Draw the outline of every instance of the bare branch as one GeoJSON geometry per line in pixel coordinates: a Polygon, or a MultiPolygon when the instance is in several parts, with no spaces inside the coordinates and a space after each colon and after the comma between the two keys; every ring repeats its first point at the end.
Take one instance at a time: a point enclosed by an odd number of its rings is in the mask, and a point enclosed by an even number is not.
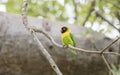
{"type": "MultiPolygon", "coordinates": [[[[119,21],[120,23],[120,13],[118,12],[116,12],[115,15],[119,21]]],[[[119,30],[120,30],[120,29],[119,28],[119,30]]]]}
{"type": "Polygon", "coordinates": [[[22,14],[22,18],[24,26],[27,28],[28,23],[26,13],[27,13],[27,9],[29,1],[30,0],[24,0],[23,3],[22,14]]]}
{"type": "MultiPolygon", "coordinates": [[[[118,5],[114,2],[110,2],[109,0],[105,0],[105,2],[112,4],[113,6],[119,9],[120,9],[120,6],[118,5]]],[[[119,0],[117,1],[120,2],[119,0]]]]}
{"type": "Polygon", "coordinates": [[[91,15],[91,14],[94,10],[94,9],[96,2],[95,1],[97,0],[92,0],[91,4],[90,9],[85,19],[85,20],[82,25],[85,26],[85,24],[88,20],[91,15]]]}
{"type": "Polygon", "coordinates": [[[111,43],[101,51],[101,54],[106,50],[112,45],[120,39],[120,37],[119,37],[111,43]]]}
{"type": "MultiPolygon", "coordinates": [[[[41,33],[47,37],[54,45],[58,47],[63,48],[63,46],[55,42],[56,41],[52,38],[53,37],[48,34],[48,33],[41,29],[36,29],[38,28],[31,27],[31,29],[32,29],[36,32],[41,33]]],[[[102,51],[97,51],[87,50],[75,47],[69,45],[68,48],[76,50],[87,53],[96,54],[100,54],[101,52],[102,51]]],[[[103,52],[103,54],[111,54],[115,55],[120,56],[120,54],[113,52],[103,52]]],[[[120,38],[120,37],[119,36],[119,38],[120,38]]]]}
{"type": "Polygon", "coordinates": [[[103,54],[101,56],[103,59],[109,70],[113,75],[113,72],[107,60],[103,54]]]}
{"type": "MultiPolygon", "coordinates": [[[[69,44],[68,48],[76,50],[87,53],[96,54],[100,54],[107,66],[111,73],[113,74],[113,73],[110,66],[108,62],[103,54],[110,54],[111,56],[111,54],[115,55],[120,56],[120,54],[113,52],[105,52],[103,50],[105,50],[111,46],[113,44],[120,39],[120,36],[119,38],[112,42],[113,43],[109,45],[104,49],[102,50],[103,52],[99,51],[95,51],[82,49],[80,48],[74,47],[70,45],[69,44]],[[102,54],[101,55],[101,53],[102,53],[102,54]]],[[[43,30],[38,29],[34,28],[30,28],[32,29],[36,32],[42,33],[44,35],[56,46],[62,48],[63,48],[63,46],[58,44],[59,43],[56,43],[52,37],[46,32],[43,30]]]]}
{"type": "Polygon", "coordinates": [[[24,0],[22,13],[22,17],[23,23],[26,29],[28,29],[28,31],[30,31],[35,40],[38,44],[39,46],[39,50],[41,50],[41,51],[49,62],[52,68],[56,73],[58,75],[62,75],[62,73],[59,69],[54,61],[51,56],[48,52],[44,47],[42,44],[39,40],[37,36],[38,35],[36,35],[34,30],[30,28],[28,28],[27,15],[26,15],[28,3],[29,3],[29,0],[24,0]]]}
{"type": "Polygon", "coordinates": [[[103,19],[105,21],[114,28],[120,32],[120,30],[116,27],[108,20],[103,16],[100,12],[96,11],[96,15],[103,19]]]}
{"type": "MultiPolygon", "coordinates": [[[[55,42],[53,38],[47,33],[43,30],[42,30],[35,28],[30,28],[32,29],[36,32],[38,32],[44,34],[54,45],[58,47],[63,48],[63,45],[61,45],[55,42]]],[[[95,51],[87,50],[75,47],[69,45],[68,48],[77,50],[88,53],[94,53],[99,54],[101,52],[99,51],[95,51]]]]}
{"type": "Polygon", "coordinates": [[[79,21],[78,20],[78,16],[77,5],[75,1],[76,0],[72,0],[74,7],[75,16],[75,20],[79,21]]]}
{"type": "Polygon", "coordinates": [[[103,54],[115,55],[120,56],[120,54],[115,52],[103,52],[103,54]]]}
{"type": "Polygon", "coordinates": [[[54,61],[51,56],[48,52],[44,47],[40,41],[39,40],[37,36],[33,30],[32,36],[33,34],[34,39],[35,39],[39,46],[39,48],[42,52],[49,62],[54,71],[58,74],[56,75],[62,75],[62,73],[59,69],[54,61]]]}

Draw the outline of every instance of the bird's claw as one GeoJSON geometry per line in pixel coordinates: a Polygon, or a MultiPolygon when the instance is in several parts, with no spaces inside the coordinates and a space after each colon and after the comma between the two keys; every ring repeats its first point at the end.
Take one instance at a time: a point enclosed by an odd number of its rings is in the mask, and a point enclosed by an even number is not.
{"type": "Polygon", "coordinates": [[[68,45],[63,45],[63,48],[66,48],[64,49],[68,48],[68,45]]]}

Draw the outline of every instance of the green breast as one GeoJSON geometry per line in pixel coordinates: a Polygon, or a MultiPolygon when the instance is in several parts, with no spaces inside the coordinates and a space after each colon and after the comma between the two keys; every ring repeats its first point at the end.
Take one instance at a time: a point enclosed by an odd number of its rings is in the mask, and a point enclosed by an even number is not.
{"type": "Polygon", "coordinates": [[[70,36],[66,36],[61,40],[63,41],[63,45],[69,45],[67,44],[74,46],[74,43],[70,36]]]}

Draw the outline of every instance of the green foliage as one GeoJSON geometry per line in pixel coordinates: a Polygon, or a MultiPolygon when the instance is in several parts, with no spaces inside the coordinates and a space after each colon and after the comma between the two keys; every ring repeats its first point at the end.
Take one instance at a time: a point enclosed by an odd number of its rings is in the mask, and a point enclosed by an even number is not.
{"type": "Polygon", "coordinates": [[[99,32],[99,33],[103,33],[104,31],[104,29],[100,29],[99,32]]]}
{"type": "Polygon", "coordinates": [[[113,66],[112,64],[112,70],[114,75],[120,75],[120,64],[117,69],[114,64],[113,66]]]}
{"type": "MultiPolygon", "coordinates": [[[[52,20],[67,21],[71,20],[69,19],[73,19],[73,22],[70,23],[74,23],[79,25],[83,25],[83,23],[85,20],[92,6],[90,5],[92,5],[92,1],[90,0],[84,0],[87,2],[83,3],[79,1],[81,0],[64,0],[64,4],[60,4],[62,3],[58,2],[62,0],[30,0],[28,11],[29,12],[27,12],[29,16],[40,17],[38,16],[52,20]],[[73,7],[69,8],[71,10],[72,8],[72,12],[67,10],[68,8],[65,7],[68,5],[73,7]],[[69,15],[71,12],[73,16],[69,15]],[[77,1],[79,2],[76,2],[77,1]]],[[[95,11],[98,11],[106,18],[111,22],[113,22],[117,19],[120,23],[120,20],[117,14],[118,13],[119,15],[120,9],[120,0],[94,0],[96,1],[95,3],[95,7],[92,7],[95,9],[94,13],[93,11],[87,21],[89,21],[92,25],[94,22],[98,22],[99,24],[100,25],[105,22],[103,19],[102,19],[97,15],[96,15],[95,11]]],[[[21,14],[21,12],[23,0],[8,0],[7,4],[6,2],[5,4],[7,8],[7,12],[18,13],[16,14],[21,14]]],[[[102,33],[104,29],[98,31],[102,33]]],[[[109,32],[109,27],[107,28],[108,30],[109,32]]],[[[107,25],[109,25],[108,22],[107,25]]],[[[116,26],[119,27],[119,25],[116,26]]]]}
{"type": "MultiPolygon", "coordinates": [[[[88,1],[84,4],[78,3],[73,4],[74,0],[73,1],[71,0],[64,0],[64,5],[60,4],[60,2],[56,0],[31,0],[30,2],[28,11],[28,15],[37,17],[40,16],[44,17],[45,18],[57,20],[66,21],[69,19],[67,13],[66,14],[66,10],[65,6],[68,4],[69,4],[75,8],[77,8],[77,13],[79,14],[77,14],[74,12],[73,14],[77,15],[78,18],[78,22],[76,22],[77,20],[74,21],[79,24],[83,24],[82,23],[85,19],[89,11],[91,3],[92,2],[88,1]],[[73,6],[75,5],[76,7],[73,6]]],[[[119,5],[119,0],[114,0],[116,1],[110,0],[97,0],[96,2],[96,6],[98,9],[99,10],[104,14],[106,9],[104,9],[105,7],[109,9],[110,9],[110,13],[113,17],[115,16],[114,13],[120,11],[116,6],[118,5],[119,5]],[[117,5],[115,6],[114,6],[115,4],[117,5]]],[[[7,4],[6,2],[7,10],[9,12],[21,14],[21,12],[23,0],[8,0],[7,4]]],[[[95,14],[91,16],[89,20],[91,22],[93,22],[96,16],[95,15],[95,14]]]]}
{"type": "Polygon", "coordinates": [[[87,29],[86,31],[80,33],[80,36],[87,36],[91,34],[92,32],[92,30],[91,29],[87,29]]]}
{"type": "Polygon", "coordinates": [[[7,4],[6,2],[7,11],[10,12],[18,14],[21,14],[22,5],[23,1],[21,0],[8,0],[7,4]]]}

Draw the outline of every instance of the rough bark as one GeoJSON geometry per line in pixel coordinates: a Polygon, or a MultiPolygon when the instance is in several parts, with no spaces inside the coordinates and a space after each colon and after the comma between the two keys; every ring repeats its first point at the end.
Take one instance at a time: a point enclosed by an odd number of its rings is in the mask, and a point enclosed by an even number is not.
{"type": "MultiPolygon", "coordinates": [[[[38,49],[38,45],[36,43],[33,39],[33,38],[30,34],[24,27],[22,23],[22,19],[20,15],[15,15],[8,13],[4,13],[0,12],[0,75],[55,75],[55,73],[50,66],[48,62],[42,54],[38,49]]],[[[56,63],[63,73],[63,75],[104,75],[108,74],[108,69],[101,57],[99,55],[91,54],[81,52],[80,51],[78,55],[73,55],[69,50],[56,47],[44,36],[40,34],[38,35],[40,40],[48,51],[52,56],[56,63]]],[[[96,48],[100,50],[102,49],[113,40],[107,38],[103,35],[86,28],[74,25],[69,25],[73,34],[75,35],[76,42],[78,47],[91,50],[96,50],[95,46],[96,48]],[[87,31],[90,33],[86,35],[79,35],[84,33],[87,31]]],[[[42,28],[48,32],[55,40],[57,42],[60,44],[61,44],[60,29],[63,25],[68,25],[67,23],[61,22],[55,22],[44,19],[39,19],[31,17],[28,17],[28,21],[30,25],[35,26],[39,28],[42,28]]],[[[106,56],[110,63],[115,63],[116,65],[117,60],[117,56],[112,55],[108,55],[106,56]]],[[[118,52],[118,45],[116,42],[113,46],[108,49],[108,51],[118,52]]]]}

